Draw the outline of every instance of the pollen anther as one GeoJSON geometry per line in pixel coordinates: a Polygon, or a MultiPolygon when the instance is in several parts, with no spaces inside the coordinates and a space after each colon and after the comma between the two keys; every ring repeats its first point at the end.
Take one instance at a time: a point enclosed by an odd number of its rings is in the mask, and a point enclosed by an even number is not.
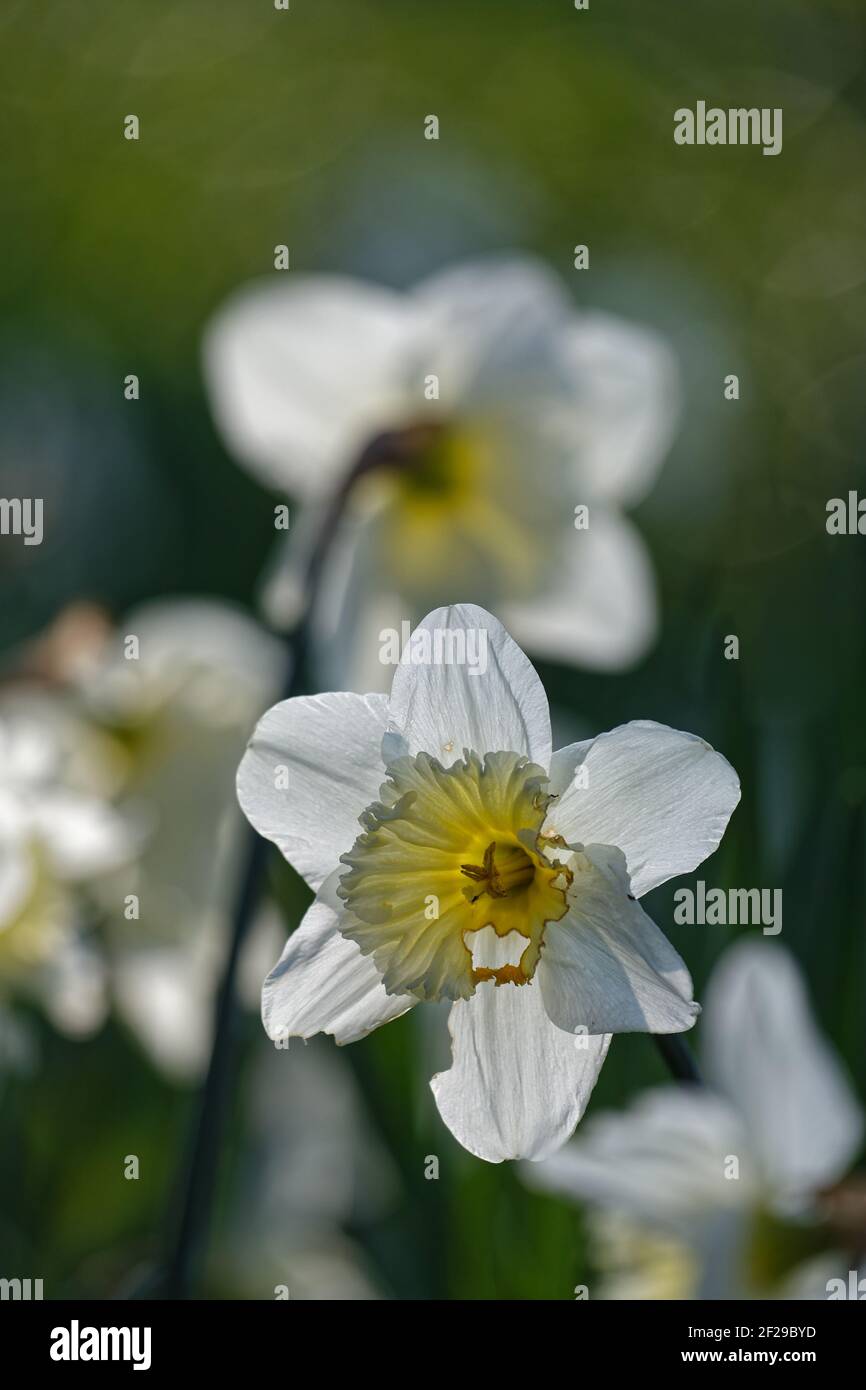
{"type": "Polygon", "coordinates": [[[535,866],[527,853],[518,845],[498,845],[495,841],[488,845],[484,855],[483,865],[464,864],[460,866],[461,873],[480,884],[478,891],[468,888],[463,890],[470,902],[476,902],[482,893],[488,893],[491,897],[500,898],[506,897],[531,883],[535,874],[535,866]]]}

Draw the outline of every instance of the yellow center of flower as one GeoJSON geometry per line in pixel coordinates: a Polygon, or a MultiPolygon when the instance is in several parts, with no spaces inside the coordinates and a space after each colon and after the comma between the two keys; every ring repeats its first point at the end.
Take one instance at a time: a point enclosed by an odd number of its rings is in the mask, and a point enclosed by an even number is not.
{"type": "Polygon", "coordinates": [[[391,766],[380,797],[360,818],[365,831],[342,861],[348,868],[337,890],[348,908],[342,932],[373,958],[389,993],[412,993],[423,1000],[469,998],[479,982],[523,984],[533,978],[547,923],[565,916],[571,871],[546,857],[551,842],[540,835],[550,797],[543,789],[548,779],[542,769],[514,752],[490,752],[482,759],[466,751],[461,760],[447,768],[425,753],[398,759],[391,766]],[[470,936],[489,925],[502,938],[516,931],[527,943],[517,965],[474,965],[470,936]]]}
{"type": "Polygon", "coordinates": [[[431,584],[441,587],[443,573],[461,590],[482,593],[485,586],[507,584],[510,592],[530,591],[543,567],[545,552],[534,540],[535,530],[521,519],[523,499],[520,477],[503,475],[501,441],[489,421],[472,426],[467,423],[415,426],[393,436],[390,504],[383,513],[376,548],[379,559],[387,566],[403,595],[428,594],[431,584]]]}

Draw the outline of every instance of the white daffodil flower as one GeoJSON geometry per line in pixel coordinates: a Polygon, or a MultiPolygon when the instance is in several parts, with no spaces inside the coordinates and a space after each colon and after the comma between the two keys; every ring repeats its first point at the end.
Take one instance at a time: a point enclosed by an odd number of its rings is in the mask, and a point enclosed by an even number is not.
{"type": "Polygon", "coordinates": [[[846,1257],[827,1253],[816,1263],[817,1250],[827,1242],[814,1221],[819,1194],[842,1177],[860,1145],[864,1118],[838,1060],[816,1027],[795,960],[778,944],[749,941],[736,944],[722,958],[711,979],[703,1020],[705,1068],[714,1090],[694,1086],[664,1087],[643,1095],[624,1113],[596,1118],[582,1135],[545,1163],[524,1170],[530,1184],[590,1203],[606,1297],[648,1298],[827,1297],[826,1275],[847,1271],[846,1257]]]}
{"type": "Polygon", "coordinates": [[[103,898],[108,918],[109,957],[113,990],[121,1014],[155,1062],[176,1079],[194,1078],[207,1060],[211,1037],[214,991],[226,950],[226,915],[235,886],[242,826],[233,795],[234,773],[247,730],[279,689],[283,647],[240,609],[216,599],[157,600],[130,612],[78,676],[86,708],[118,741],[126,756],[120,803],[133,807],[149,831],[132,863],[110,883],[103,898]],[[128,919],[123,909],[131,894],[137,899],[137,915],[128,919]],[[137,655],[128,659],[126,638],[137,639],[137,655]]]}
{"type": "Polygon", "coordinates": [[[98,1025],[105,1013],[104,983],[99,960],[85,936],[85,899],[94,895],[101,881],[133,856],[137,837],[132,823],[110,804],[109,796],[116,774],[110,743],[80,719],[62,699],[43,690],[21,686],[5,694],[0,704],[0,995],[11,997],[20,992],[37,996],[56,1025],[70,1034],[86,1033],[98,1025]]]}
{"type": "Polygon", "coordinates": [[[548,702],[535,669],[498,621],[478,606],[459,605],[434,611],[416,629],[388,696],[339,693],[292,699],[277,705],[260,721],[238,772],[239,801],[255,829],[275,843],[318,895],[263,987],[263,1020],[272,1039],[328,1032],[340,1043],[352,1042],[422,1001],[450,1000],[453,1066],[431,1082],[440,1114],[459,1142],[482,1159],[543,1158],[566,1140],[585,1108],[614,1031],[676,1032],[690,1028],[698,1012],[686,966],[636,900],[651,888],[696,866],[717,846],[740,793],[731,766],[701,739],[650,723],[634,723],[552,754],[548,702]],[[487,652],[484,667],[456,664],[447,657],[472,646],[487,652]]]}
{"type": "Polygon", "coordinates": [[[376,634],[406,613],[418,619],[433,604],[470,592],[499,613],[524,646],[538,655],[609,670],[638,660],[655,637],[656,619],[653,574],[643,542],[620,508],[636,505],[651,487],[671,440],[678,413],[678,375],[670,352],[657,335],[601,313],[577,314],[559,279],[529,257],[485,259],[443,271],[405,293],[335,275],[294,276],[241,291],[221,310],[205,334],[204,361],[212,408],[230,449],[263,483],[291,495],[301,507],[287,553],[269,590],[272,618],[289,618],[298,600],[292,571],[302,563],[322,511],[363,457],[380,461],[354,490],[315,618],[320,657],[333,681],[364,691],[383,677],[382,668],[369,660],[376,634]]]}

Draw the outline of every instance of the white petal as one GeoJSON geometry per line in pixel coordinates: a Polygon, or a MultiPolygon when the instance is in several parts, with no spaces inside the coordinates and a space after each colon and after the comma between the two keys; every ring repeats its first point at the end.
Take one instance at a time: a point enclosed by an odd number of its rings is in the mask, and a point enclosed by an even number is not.
{"type": "Polygon", "coordinates": [[[344,519],[339,531],[334,553],[323,578],[313,621],[317,671],[322,688],[368,692],[390,692],[395,670],[393,661],[384,659],[383,636],[386,632],[402,633],[401,625],[414,610],[400,595],[391,591],[376,544],[376,528],[370,517],[371,508],[364,511],[360,508],[344,519]]]}
{"type": "Polygon", "coordinates": [[[276,843],[288,860],[315,890],[336,867],[341,854],[350,850],[359,833],[358,817],[377,796],[385,775],[380,748],[386,725],[387,698],[380,695],[362,696],[344,692],[289,699],[273,707],[259,722],[237,773],[238,802],[257,832],[276,843]]]}
{"type": "Polygon", "coordinates": [[[411,611],[404,599],[380,586],[373,584],[348,590],[335,635],[320,643],[322,680],[332,688],[368,691],[391,691],[396,665],[380,661],[381,637],[382,631],[398,631],[407,611],[411,611]]]}
{"type": "Polygon", "coordinates": [[[863,1116],[839,1060],[815,1025],[801,975],[793,957],[781,947],[765,941],[744,941],[733,946],[719,961],[709,984],[704,1032],[704,1056],[708,1073],[739,1110],[781,1199],[813,1193],[841,1176],[857,1151],[863,1130],[863,1116]]]}
{"type": "Polygon", "coordinates": [[[553,754],[551,760],[549,781],[547,790],[560,799],[569,787],[595,739],[589,738],[557,749],[553,754]]]}
{"type": "Polygon", "coordinates": [[[421,665],[403,661],[396,668],[389,705],[389,726],[404,740],[404,750],[413,755],[424,750],[448,766],[461,757],[465,748],[483,756],[486,752],[506,750],[524,754],[546,770],[551,756],[550,720],[546,694],[532,664],[495,617],[470,603],[433,610],[416,629],[404,654],[430,655],[421,665]],[[465,653],[465,660],[448,661],[448,653],[465,653]]]}
{"type": "Polygon", "coordinates": [[[113,983],[118,1009],[146,1052],[162,1071],[174,1080],[188,1082],[197,1078],[206,1067],[212,1043],[214,992],[217,986],[218,967],[215,961],[209,970],[195,952],[178,945],[119,952],[113,964],[113,983]]]}
{"type": "Polygon", "coordinates": [[[558,661],[571,662],[602,670],[617,670],[634,664],[649,649],[657,633],[657,608],[655,582],[649,557],[641,537],[631,523],[603,505],[590,505],[590,522],[587,530],[575,530],[572,524],[554,535],[559,547],[560,564],[553,569],[547,589],[532,599],[503,605],[504,618],[533,653],[558,661]]]}
{"type": "Polygon", "coordinates": [[[118,641],[113,643],[104,660],[85,672],[84,683],[89,699],[115,718],[130,721],[152,717],[155,712],[171,704],[191,708],[199,718],[213,724],[249,721],[278,690],[285,659],[282,645],[238,606],[216,599],[171,597],[143,603],[125,615],[123,631],[137,635],[140,655],[136,661],[127,660],[118,641]]]}
{"type": "Polygon", "coordinates": [[[38,982],[46,1010],[57,1028],[71,1037],[84,1037],[94,1033],[102,1026],[108,1012],[106,971],[102,956],[91,944],[70,932],[64,935],[39,973],[38,982]]]}
{"type": "Polygon", "coordinates": [[[576,319],[563,335],[561,350],[575,388],[578,435],[576,457],[578,476],[596,497],[631,505],[640,500],[653,483],[672,439],[679,415],[680,397],[678,369],[672,353],[657,334],[604,314],[587,314],[576,319]]]}
{"type": "Polygon", "coordinates": [[[692,871],[718,846],[741,792],[737,775],[725,758],[699,737],[647,721],[635,721],[598,736],[584,758],[588,786],[570,786],[551,812],[550,823],[569,842],[617,845],[625,854],[633,892],[638,898],[674,876],[692,871]]]}
{"type": "Polygon", "coordinates": [[[411,398],[407,385],[417,314],[407,300],[390,290],[341,277],[311,276],[294,278],[286,284],[263,283],[234,297],[210,325],[205,340],[205,367],[213,411],[231,449],[266,484],[304,496],[323,495],[349,469],[374,434],[402,425],[411,398]]]}
{"type": "Polygon", "coordinates": [[[436,274],[416,287],[412,297],[431,320],[431,348],[443,398],[469,398],[476,409],[491,401],[498,407],[516,392],[524,403],[539,392],[565,394],[568,377],[559,358],[559,330],[569,320],[570,306],[561,282],[541,263],[526,257],[492,257],[465,263],[436,274]]]}
{"type": "Polygon", "coordinates": [[[282,1040],[292,1036],[308,1038],[319,1032],[331,1033],[340,1045],[355,1041],[385,1023],[399,1017],[418,1001],[411,996],[387,994],[371,958],[362,955],[357,945],[343,937],[339,929],[340,914],[332,889],[338,877],[335,873],[286,944],[282,956],[265,981],[262,996],[262,1018],[269,1037],[282,1040]]]}
{"type": "MultiPolygon", "coordinates": [[[[299,621],[304,611],[306,595],[306,576],[329,516],[333,498],[328,495],[321,498],[309,499],[292,519],[291,529],[272,550],[260,579],[261,606],[271,625],[286,632],[299,621]]],[[[346,576],[352,569],[359,536],[366,534],[366,513],[356,493],[347,507],[330,544],[328,564],[322,574],[313,615],[318,673],[324,660],[337,663],[340,656],[330,650],[331,630],[345,605],[347,582],[346,576]],[[323,609],[327,619],[322,621],[323,609]]],[[[364,693],[378,687],[350,685],[329,681],[325,688],[340,690],[352,689],[364,693]]],[[[378,644],[372,643],[373,654],[378,652],[378,644]]]]}
{"type": "MultiPolygon", "coordinates": [[[[609,1037],[574,1037],[554,1027],[547,1016],[537,980],[522,986],[481,983],[472,999],[455,1003],[449,1016],[453,1058],[451,1069],[432,1078],[431,1085],[440,1115],[458,1142],[478,1157],[493,1163],[516,1158],[544,1159],[564,1143],[583,1114],[607,1052],[609,1037]]],[[[503,945],[503,962],[508,953],[503,945]]]]}
{"type": "Polygon", "coordinates": [[[618,848],[592,845],[571,861],[575,881],[569,892],[570,910],[564,919],[546,926],[543,954],[537,974],[546,1010],[556,1026],[570,1031],[587,1030],[590,1034],[641,1031],[664,1034],[688,1030],[700,1011],[692,996],[692,980],[678,953],[630,894],[624,856],[618,848]]]}
{"type": "Polygon", "coordinates": [[[661,1087],[642,1095],[623,1112],[598,1115],[572,1142],[542,1164],[525,1169],[524,1176],[531,1186],[626,1213],[655,1227],[673,1228],[688,1238],[692,1221],[717,1209],[748,1206],[758,1187],[756,1166],[747,1162],[747,1142],[738,1116],[726,1101],[698,1086],[661,1087]],[[726,1179],[726,1159],[733,1153],[741,1158],[739,1181],[726,1179]]]}
{"type": "Polygon", "coordinates": [[[62,878],[74,881],[109,872],[127,862],[136,848],[138,838],[131,824],[112,807],[99,799],[61,790],[45,795],[34,810],[33,823],[44,843],[53,871],[62,878]]]}

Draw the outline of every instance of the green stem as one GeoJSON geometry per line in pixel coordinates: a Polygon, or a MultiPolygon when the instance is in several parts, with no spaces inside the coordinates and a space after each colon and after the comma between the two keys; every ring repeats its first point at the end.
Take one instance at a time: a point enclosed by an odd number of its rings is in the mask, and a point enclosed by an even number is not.
{"type": "Polygon", "coordinates": [[[677,1081],[690,1084],[703,1085],[703,1081],[693,1054],[681,1035],[674,1034],[668,1035],[652,1035],[658,1050],[673,1076],[677,1081]]]}

